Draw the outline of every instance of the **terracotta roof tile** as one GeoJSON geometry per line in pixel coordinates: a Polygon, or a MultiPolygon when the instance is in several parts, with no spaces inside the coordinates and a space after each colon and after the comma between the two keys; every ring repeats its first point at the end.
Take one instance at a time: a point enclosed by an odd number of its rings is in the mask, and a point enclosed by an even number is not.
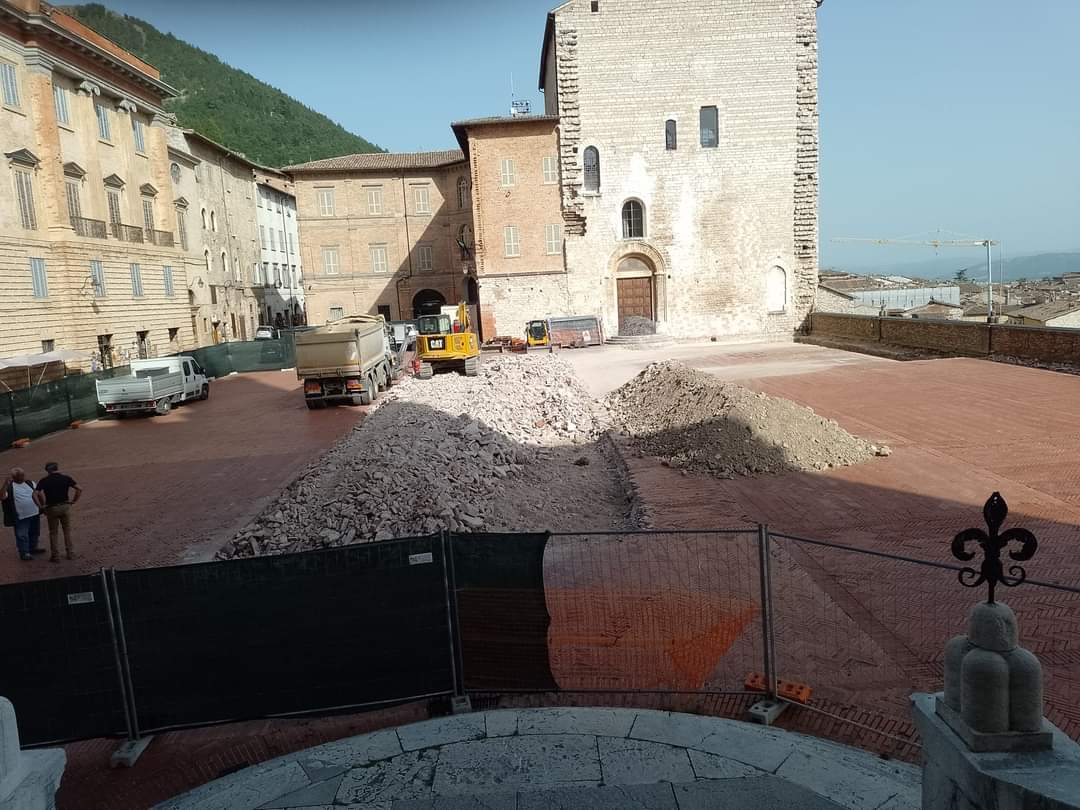
{"type": "Polygon", "coordinates": [[[390,171],[416,169],[432,169],[452,165],[465,160],[463,153],[459,150],[404,153],[363,153],[323,159],[284,167],[283,171],[294,173],[299,172],[334,171],[390,171]]]}

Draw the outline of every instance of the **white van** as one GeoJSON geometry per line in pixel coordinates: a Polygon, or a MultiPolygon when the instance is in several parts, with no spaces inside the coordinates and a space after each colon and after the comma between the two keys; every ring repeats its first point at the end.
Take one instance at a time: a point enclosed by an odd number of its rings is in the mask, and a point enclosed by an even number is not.
{"type": "Polygon", "coordinates": [[[131,375],[99,380],[96,383],[99,411],[104,414],[145,413],[165,414],[171,410],[172,405],[196,399],[203,400],[209,398],[209,381],[204,371],[194,358],[186,356],[172,356],[160,358],[135,360],[130,362],[131,375]]]}

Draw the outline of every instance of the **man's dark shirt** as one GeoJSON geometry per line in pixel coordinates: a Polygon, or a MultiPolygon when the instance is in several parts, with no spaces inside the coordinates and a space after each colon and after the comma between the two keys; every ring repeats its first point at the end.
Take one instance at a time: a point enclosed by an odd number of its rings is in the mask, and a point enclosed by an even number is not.
{"type": "Polygon", "coordinates": [[[69,503],[69,489],[76,486],[76,482],[70,477],[61,473],[51,473],[39,481],[37,485],[37,490],[43,492],[46,500],[46,506],[51,506],[69,503]]]}

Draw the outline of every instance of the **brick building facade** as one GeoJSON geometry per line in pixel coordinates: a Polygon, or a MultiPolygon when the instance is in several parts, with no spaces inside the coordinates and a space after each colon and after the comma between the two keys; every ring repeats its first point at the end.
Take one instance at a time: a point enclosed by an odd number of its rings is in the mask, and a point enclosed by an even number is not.
{"type": "Polygon", "coordinates": [[[310,324],[319,324],[351,314],[382,314],[390,320],[410,319],[438,307],[476,296],[475,283],[470,291],[468,281],[473,270],[471,185],[467,163],[459,150],[404,154],[361,154],[321,160],[285,168],[294,179],[304,275],[304,293],[310,324]]]}
{"type": "Polygon", "coordinates": [[[812,307],[817,281],[817,117],[816,0],[629,0],[617,3],[570,0],[549,14],[539,77],[547,113],[559,116],[563,214],[566,226],[565,251],[573,309],[602,315],[610,333],[623,315],[637,315],[657,321],[657,331],[684,336],[789,335],[801,326],[812,307]]]}

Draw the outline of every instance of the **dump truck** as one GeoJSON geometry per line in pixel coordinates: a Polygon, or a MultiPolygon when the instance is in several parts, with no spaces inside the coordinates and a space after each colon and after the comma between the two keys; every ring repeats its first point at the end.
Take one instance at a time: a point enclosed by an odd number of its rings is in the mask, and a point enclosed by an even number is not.
{"type": "Polygon", "coordinates": [[[319,409],[335,403],[367,406],[377,397],[379,392],[388,388],[393,377],[394,357],[391,351],[387,326],[382,316],[359,315],[347,317],[295,335],[296,369],[298,378],[304,381],[304,396],[308,409],[319,409]]]}
{"type": "Polygon", "coordinates": [[[414,368],[419,379],[430,379],[438,368],[448,368],[463,372],[467,376],[476,376],[479,370],[480,354],[478,337],[473,330],[468,306],[463,302],[454,309],[437,314],[420,316],[416,321],[417,330],[414,368]]]}
{"type": "Polygon", "coordinates": [[[193,358],[184,356],[171,356],[161,358],[131,360],[129,375],[96,380],[96,390],[99,413],[103,415],[123,415],[133,413],[145,413],[163,415],[169,412],[174,404],[197,399],[207,399],[209,395],[209,381],[204,371],[193,358]]]}

